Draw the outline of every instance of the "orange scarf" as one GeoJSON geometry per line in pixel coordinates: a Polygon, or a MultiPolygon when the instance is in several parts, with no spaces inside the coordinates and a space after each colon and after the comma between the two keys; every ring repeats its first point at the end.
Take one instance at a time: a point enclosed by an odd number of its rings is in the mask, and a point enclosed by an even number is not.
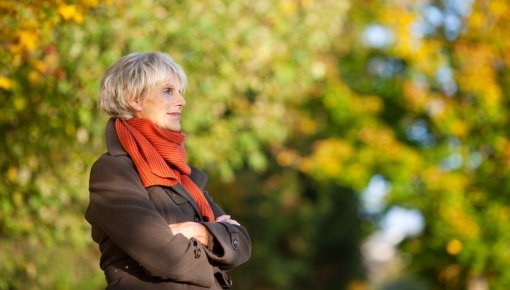
{"type": "Polygon", "coordinates": [[[115,122],[116,132],[123,147],[131,157],[138,171],[144,186],[147,187],[155,185],[173,186],[180,182],[190,194],[196,202],[201,213],[205,220],[211,222],[215,221],[214,215],[210,206],[203,193],[189,177],[191,173],[191,169],[186,163],[186,152],[184,146],[185,134],[181,132],[176,132],[159,128],[147,119],[135,118],[128,120],[121,120],[117,118],[115,122]]]}

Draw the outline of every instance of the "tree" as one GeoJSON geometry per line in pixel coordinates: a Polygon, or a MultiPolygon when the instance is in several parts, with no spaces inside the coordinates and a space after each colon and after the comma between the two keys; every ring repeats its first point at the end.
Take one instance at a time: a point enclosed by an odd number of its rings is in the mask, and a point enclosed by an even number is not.
{"type": "Polygon", "coordinates": [[[508,32],[508,4],[504,1],[477,1],[473,2],[441,1],[390,1],[386,2],[364,1],[352,6],[347,33],[366,36],[346,49],[340,49],[338,69],[342,82],[323,93],[329,126],[318,134],[328,136],[318,141],[311,154],[305,154],[302,165],[305,171],[330,179],[359,190],[373,173],[383,174],[392,185],[387,204],[419,209],[426,218],[426,229],[422,235],[403,244],[401,249],[412,258],[411,268],[432,283],[434,289],[460,289],[481,281],[493,289],[507,289],[510,282],[505,270],[508,259],[508,172],[507,155],[508,102],[505,94],[508,90],[508,43],[502,35],[508,32]],[[330,103],[329,91],[334,91],[330,103]],[[307,166],[310,159],[315,166],[307,166]],[[375,33],[378,38],[370,39],[375,33]]]}
{"type": "Polygon", "coordinates": [[[97,268],[97,251],[89,237],[89,229],[82,217],[86,207],[88,171],[94,159],[104,150],[102,131],[107,118],[96,110],[97,85],[107,66],[127,52],[159,50],[170,53],[186,70],[190,80],[184,121],[190,162],[213,174],[209,190],[225,208],[249,227],[255,246],[252,260],[242,270],[233,272],[239,284],[255,289],[366,288],[358,247],[365,228],[358,214],[358,197],[374,175],[383,176],[392,185],[386,204],[419,209],[427,221],[424,233],[401,244],[401,250],[411,258],[410,269],[437,289],[460,289],[476,281],[489,284],[492,289],[507,289],[510,277],[504,270],[508,264],[508,206],[509,146],[508,129],[509,44],[507,40],[510,6],[504,1],[288,1],[114,1],[103,3],[87,0],[70,3],[55,0],[32,3],[5,1],[1,3],[0,99],[5,106],[0,118],[0,127],[4,136],[0,143],[0,260],[0,289],[101,289],[104,280],[97,268]],[[48,257],[62,261],[57,268],[48,257]]]}
{"type": "MultiPolygon", "coordinates": [[[[119,1],[104,5],[92,0],[67,4],[57,0],[29,3],[8,1],[2,4],[2,62],[0,85],[2,102],[13,106],[0,117],[0,125],[5,136],[2,141],[0,196],[1,272],[0,289],[89,289],[101,287],[103,279],[97,268],[97,249],[90,241],[88,228],[82,217],[87,205],[87,183],[88,171],[93,161],[104,149],[102,133],[106,117],[100,115],[96,109],[97,84],[106,67],[119,57],[131,51],[161,50],[170,53],[187,71],[191,81],[187,96],[189,104],[184,126],[190,137],[187,144],[193,163],[219,173],[224,182],[233,182],[235,174],[270,168],[270,153],[282,144],[300,116],[297,105],[305,102],[307,89],[318,79],[323,78],[323,56],[341,30],[343,17],[347,7],[346,2],[330,1],[303,1],[274,3],[267,1],[229,3],[217,0],[195,2],[141,1],[119,1]],[[55,268],[54,259],[60,260],[59,266],[55,268]]],[[[289,271],[277,268],[266,278],[267,286],[296,285],[295,274],[304,272],[308,268],[300,265],[289,271]]],[[[297,231],[297,222],[277,219],[283,231],[275,233],[275,240],[290,241],[289,231],[297,231]]],[[[284,265],[292,265],[303,252],[292,252],[274,260],[284,265]]],[[[222,196],[226,205],[243,192],[224,192],[222,196]]],[[[281,198],[277,195],[268,198],[279,210],[281,198]]],[[[299,220],[306,216],[299,211],[289,215],[299,220]]],[[[255,217],[260,214],[262,204],[256,204],[255,217]]],[[[253,277],[245,276],[247,283],[255,283],[253,277]]],[[[279,249],[268,248],[271,256],[279,249]]],[[[291,185],[294,179],[280,181],[291,185]]],[[[265,263],[255,258],[255,263],[265,263]]]]}
{"type": "Polygon", "coordinates": [[[0,117],[0,128],[3,137],[0,142],[0,234],[2,241],[0,248],[1,269],[0,289],[41,289],[69,287],[74,288],[88,287],[80,280],[90,274],[91,265],[87,263],[78,263],[69,258],[71,254],[81,253],[74,257],[87,257],[83,235],[86,229],[80,214],[84,207],[83,190],[86,186],[86,177],[83,173],[88,166],[89,147],[100,145],[94,140],[95,128],[94,121],[95,105],[89,94],[92,83],[87,83],[75,75],[74,53],[62,48],[62,31],[69,28],[77,31],[85,19],[84,15],[98,5],[97,1],[84,1],[67,4],[61,1],[40,1],[36,3],[21,1],[3,1],[0,5],[0,29],[2,49],[0,53],[0,99],[3,105],[0,117]],[[59,264],[49,257],[61,257],[59,264]],[[74,268],[75,272],[68,271],[74,268]]]}

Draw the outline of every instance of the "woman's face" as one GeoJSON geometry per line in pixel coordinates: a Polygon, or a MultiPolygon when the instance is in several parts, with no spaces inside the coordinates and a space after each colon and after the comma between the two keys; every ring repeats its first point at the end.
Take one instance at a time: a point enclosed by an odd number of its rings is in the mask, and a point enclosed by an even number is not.
{"type": "Polygon", "coordinates": [[[180,122],[182,109],[187,104],[182,94],[182,90],[180,82],[176,75],[171,75],[168,79],[158,84],[154,88],[149,89],[145,97],[141,100],[134,100],[130,102],[131,107],[133,107],[136,117],[147,119],[151,121],[160,128],[175,131],[181,131],[181,126],[180,122]]]}

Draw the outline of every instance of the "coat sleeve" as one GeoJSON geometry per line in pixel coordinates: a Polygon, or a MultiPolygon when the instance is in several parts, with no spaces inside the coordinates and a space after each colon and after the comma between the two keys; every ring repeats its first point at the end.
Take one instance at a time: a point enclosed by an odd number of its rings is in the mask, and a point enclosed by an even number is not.
{"type": "Polygon", "coordinates": [[[91,222],[102,229],[113,242],[132,258],[143,266],[149,275],[161,278],[208,287],[212,286],[213,280],[212,268],[206,255],[200,254],[205,248],[195,239],[188,239],[181,234],[173,235],[166,221],[158,213],[144,188],[131,160],[127,156],[117,157],[105,155],[92,166],[90,178],[90,201],[89,214],[92,218],[91,222]]]}
{"type": "MultiPolygon", "coordinates": [[[[207,222],[203,222],[204,226],[206,226],[211,233],[213,238],[211,247],[206,251],[213,263],[224,269],[228,269],[239,265],[247,261],[251,255],[251,242],[247,230],[242,226],[235,225],[225,222],[219,222],[213,223],[207,222]]],[[[216,217],[225,214],[223,210],[216,205],[208,193],[204,192],[205,196],[211,205],[214,213],[216,217]]]]}

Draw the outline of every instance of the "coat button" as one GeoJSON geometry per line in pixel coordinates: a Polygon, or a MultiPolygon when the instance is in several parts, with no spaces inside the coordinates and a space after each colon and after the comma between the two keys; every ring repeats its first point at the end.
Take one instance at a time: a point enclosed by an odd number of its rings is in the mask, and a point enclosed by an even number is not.
{"type": "Polygon", "coordinates": [[[233,245],[234,250],[237,250],[239,246],[239,241],[236,239],[235,238],[232,242],[232,247],[233,245]]]}
{"type": "Polygon", "coordinates": [[[195,252],[195,258],[198,258],[196,259],[200,258],[201,254],[201,250],[200,248],[196,248],[194,252],[195,252]]]}

